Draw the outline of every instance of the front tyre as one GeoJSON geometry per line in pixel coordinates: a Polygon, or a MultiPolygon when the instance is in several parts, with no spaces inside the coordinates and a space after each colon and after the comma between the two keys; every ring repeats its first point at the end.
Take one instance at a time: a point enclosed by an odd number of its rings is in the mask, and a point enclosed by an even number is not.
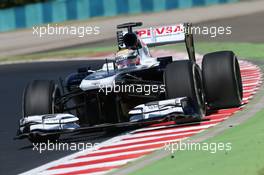
{"type": "MultiPolygon", "coordinates": [[[[26,87],[23,94],[23,102],[22,107],[23,113],[23,117],[31,116],[36,115],[52,114],[61,112],[61,106],[56,104],[56,101],[61,95],[60,91],[58,87],[53,81],[45,80],[34,80],[26,86],[26,87]]],[[[48,140],[53,141],[57,140],[59,138],[59,134],[52,134],[54,135],[43,136],[33,135],[29,136],[29,140],[32,142],[47,142],[48,140]]]]}
{"type": "Polygon", "coordinates": [[[241,76],[239,64],[237,59],[235,55],[232,51],[218,51],[220,52],[215,52],[204,55],[202,63],[202,71],[203,79],[206,95],[206,100],[209,107],[213,109],[227,108],[240,106],[242,104],[243,92],[241,76]]]}
{"type": "Polygon", "coordinates": [[[192,101],[194,105],[196,113],[198,114],[200,120],[204,115],[205,113],[205,106],[204,93],[202,80],[201,75],[201,71],[198,65],[195,64],[188,60],[179,60],[181,61],[177,61],[173,62],[167,66],[164,72],[164,77],[166,89],[166,95],[168,99],[182,97],[189,97],[192,101]]]}

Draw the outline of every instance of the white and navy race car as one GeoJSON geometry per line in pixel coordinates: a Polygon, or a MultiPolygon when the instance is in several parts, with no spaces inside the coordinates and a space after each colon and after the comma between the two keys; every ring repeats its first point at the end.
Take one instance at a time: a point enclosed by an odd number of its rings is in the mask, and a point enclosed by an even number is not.
{"type": "Polygon", "coordinates": [[[23,118],[20,120],[17,138],[28,138],[33,142],[45,141],[49,139],[57,139],[62,133],[86,131],[95,128],[103,128],[121,126],[127,126],[139,124],[148,124],[178,118],[188,118],[197,121],[201,120],[207,110],[240,106],[242,99],[242,85],[239,65],[235,54],[231,51],[222,51],[211,53],[204,55],[201,68],[196,63],[193,39],[193,34],[186,32],[192,26],[189,23],[141,29],[133,31],[134,27],[142,26],[141,22],[135,23],[126,23],[117,26],[117,32],[118,50],[113,60],[107,60],[100,70],[79,69],[77,73],[70,74],[61,85],[61,87],[52,81],[46,80],[36,80],[28,84],[24,91],[23,98],[23,118]],[[174,61],[172,56],[160,57],[152,57],[148,47],[169,44],[178,43],[185,42],[186,47],[189,59],[174,61]]]}

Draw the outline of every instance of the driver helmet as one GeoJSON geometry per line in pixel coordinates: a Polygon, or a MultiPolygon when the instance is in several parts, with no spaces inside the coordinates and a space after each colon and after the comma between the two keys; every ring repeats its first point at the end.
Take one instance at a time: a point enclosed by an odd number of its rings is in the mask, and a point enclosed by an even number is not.
{"type": "Polygon", "coordinates": [[[137,51],[135,50],[127,49],[123,49],[125,50],[122,50],[116,53],[115,58],[117,68],[120,69],[126,68],[138,65],[140,64],[140,59],[137,51]]]}

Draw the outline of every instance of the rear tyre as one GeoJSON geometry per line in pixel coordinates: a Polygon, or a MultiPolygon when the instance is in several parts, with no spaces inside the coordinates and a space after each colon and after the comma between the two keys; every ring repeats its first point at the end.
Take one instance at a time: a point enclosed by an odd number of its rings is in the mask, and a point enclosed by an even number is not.
{"type": "MultiPolygon", "coordinates": [[[[56,105],[55,102],[61,95],[60,91],[58,87],[53,81],[45,80],[34,80],[34,81],[28,84],[25,89],[23,95],[23,117],[31,116],[35,115],[52,114],[61,112],[61,107],[60,105],[56,105]]],[[[48,140],[53,141],[57,140],[59,137],[58,133],[53,135],[45,136],[31,135],[28,139],[32,142],[47,142],[48,140]]]]}
{"type": "Polygon", "coordinates": [[[177,61],[173,62],[167,66],[164,73],[164,77],[166,89],[166,95],[168,99],[180,97],[189,97],[192,101],[194,104],[195,110],[199,117],[198,118],[199,120],[204,116],[205,112],[205,106],[204,93],[201,75],[201,71],[198,65],[195,64],[188,60],[180,60],[182,61],[177,61]]]}
{"type": "Polygon", "coordinates": [[[240,106],[242,103],[243,93],[240,69],[238,61],[236,57],[232,51],[218,51],[220,52],[215,52],[204,55],[202,63],[202,73],[203,77],[207,104],[211,109],[227,108],[240,106]]]}

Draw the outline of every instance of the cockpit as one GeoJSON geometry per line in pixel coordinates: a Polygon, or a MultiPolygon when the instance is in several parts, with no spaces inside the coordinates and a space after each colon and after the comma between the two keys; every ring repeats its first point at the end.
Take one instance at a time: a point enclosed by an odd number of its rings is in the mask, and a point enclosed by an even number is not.
{"type": "Polygon", "coordinates": [[[118,69],[122,69],[135,66],[140,64],[140,55],[139,55],[137,50],[127,49],[123,49],[125,50],[121,50],[116,53],[115,58],[115,62],[116,66],[118,69]]]}

